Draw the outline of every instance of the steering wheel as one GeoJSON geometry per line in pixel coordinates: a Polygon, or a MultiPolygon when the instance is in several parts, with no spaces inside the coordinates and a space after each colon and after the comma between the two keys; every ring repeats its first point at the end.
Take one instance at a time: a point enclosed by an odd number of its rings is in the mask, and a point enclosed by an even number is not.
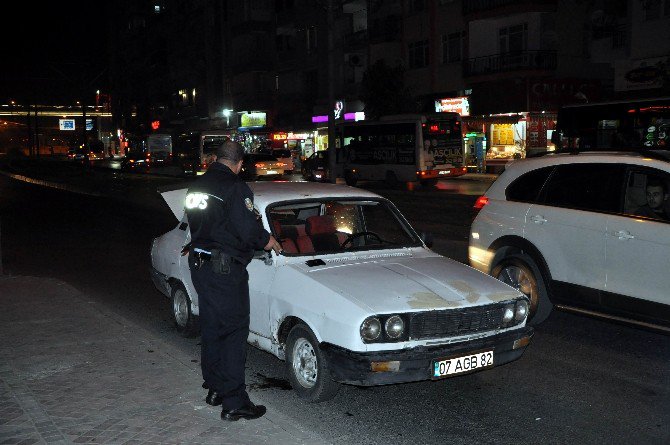
{"type": "Polygon", "coordinates": [[[378,243],[382,243],[384,242],[382,238],[377,234],[375,232],[367,231],[363,231],[361,232],[355,233],[348,235],[348,236],[342,243],[340,247],[340,248],[344,249],[346,245],[352,243],[353,240],[360,237],[365,236],[371,236],[375,238],[380,242],[378,243]]]}

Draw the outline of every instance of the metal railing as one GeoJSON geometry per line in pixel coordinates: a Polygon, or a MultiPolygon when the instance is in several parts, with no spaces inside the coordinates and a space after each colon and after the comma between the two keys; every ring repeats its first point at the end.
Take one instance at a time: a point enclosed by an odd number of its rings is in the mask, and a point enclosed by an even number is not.
{"type": "Polygon", "coordinates": [[[463,14],[468,14],[492,10],[500,7],[517,6],[532,4],[548,4],[555,3],[555,0],[543,0],[539,1],[519,0],[468,0],[463,2],[463,14]]]}
{"type": "Polygon", "coordinates": [[[552,70],[556,69],[557,63],[557,56],[556,51],[540,50],[532,51],[520,51],[473,58],[464,61],[464,76],[472,76],[522,70],[552,70]]]}

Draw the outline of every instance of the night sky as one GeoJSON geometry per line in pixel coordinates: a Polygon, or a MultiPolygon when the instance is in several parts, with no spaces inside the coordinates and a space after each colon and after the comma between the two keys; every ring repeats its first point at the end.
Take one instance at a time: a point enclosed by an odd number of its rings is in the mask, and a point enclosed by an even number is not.
{"type": "Polygon", "coordinates": [[[5,14],[1,31],[2,39],[2,61],[0,65],[0,103],[7,103],[11,100],[21,103],[62,104],[77,100],[84,94],[94,98],[95,90],[105,84],[108,72],[105,68],[107,64],[107,45],[108,23],[105,2],[92,1],[46,2],[23,1],[11,4],[12,14],[5,14]]]}

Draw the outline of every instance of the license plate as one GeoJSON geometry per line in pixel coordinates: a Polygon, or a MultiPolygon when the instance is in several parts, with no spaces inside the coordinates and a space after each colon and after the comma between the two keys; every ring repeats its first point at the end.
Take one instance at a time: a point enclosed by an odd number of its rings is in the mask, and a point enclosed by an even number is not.
{"type": "Polygon", "coordinates": [[[435,360],[433,368],[433,378],[437,378],[457,374],[468,372],[475,370],[494,366],[493,365],[493,351],[487,351],[478,353],[444,360],[435,360]]]}
{"type": "Polygon", "coordinates": [[[447,175],[451,173],[450,170],[443,170],[438,172],[440,173],[438,174],[443,175],[447,175]]]}
{"type": "Polygon", "coordinates": [[[266,174],[270,175],[271,174],[277,174],[277,171],[273,170],[268,170],[267,169],[266,174]]]}

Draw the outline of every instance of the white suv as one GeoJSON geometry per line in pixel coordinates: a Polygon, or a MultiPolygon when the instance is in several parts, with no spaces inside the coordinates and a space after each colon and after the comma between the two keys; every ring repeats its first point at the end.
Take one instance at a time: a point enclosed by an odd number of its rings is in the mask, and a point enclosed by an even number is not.
{"type": "Polygon", "coordinates": [[[528,295],[531,301],[530,324],[538,324],[547,318],[554,306],[670,331],[670,151],[647,151],[642,152],[591,152],[551,154],[512,162],[474,206],[478,212],[472,224],[469,242],[469,260],[471,265],[515,287],[528,295]]]}

